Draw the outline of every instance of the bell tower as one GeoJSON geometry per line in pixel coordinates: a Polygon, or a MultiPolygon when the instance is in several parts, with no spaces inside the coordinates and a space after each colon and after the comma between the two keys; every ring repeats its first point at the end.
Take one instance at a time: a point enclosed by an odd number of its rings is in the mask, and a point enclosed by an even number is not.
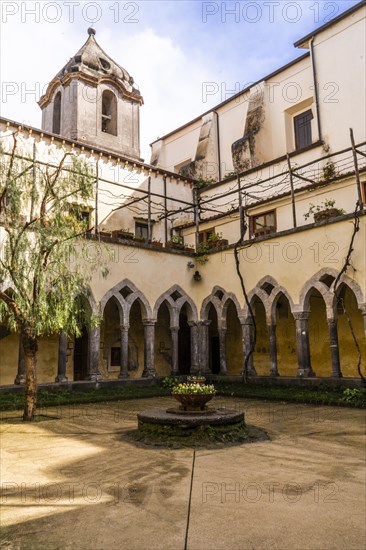
{"type": "Polygon", "coordinates": [[[46,92],[40,99],[38,103],[42,111],[42,130],[92,146],[110,151],[135,160],[140,160],[139,110],[144,101],[139,91],[135,88],[133,77],[104,52],[95,39],[96,30],[89,28],[87,41],[48,85],[46,92]]]}

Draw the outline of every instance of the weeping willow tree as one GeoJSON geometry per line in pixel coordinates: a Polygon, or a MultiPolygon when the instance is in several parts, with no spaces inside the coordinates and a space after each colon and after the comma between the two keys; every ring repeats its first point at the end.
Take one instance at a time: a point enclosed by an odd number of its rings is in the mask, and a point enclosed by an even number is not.
{"type": "Polygon", "coordinates": [[[33,155],[26,159],[26,141],[14,133],[9,147],[0,147],[0,240],[1,244],[0,265],[0,322],[10,330],[20,332],[25,356],[25,398],[23,420],[30,421],[34,418],[37,395],[37,376],[36,369],[39,338],[58,333],[62,330],[69,334],[78,334],[80,330],[80,313],[76,296],[86,288],[91,271],[83,258],[83,248],[85,244],[86,221],[81,214],[83,206],[88,206],[93,198],[95,178],[92,165],[73,154],[52,146],[59,161],[50,163],[36,162],[33,155]]]}

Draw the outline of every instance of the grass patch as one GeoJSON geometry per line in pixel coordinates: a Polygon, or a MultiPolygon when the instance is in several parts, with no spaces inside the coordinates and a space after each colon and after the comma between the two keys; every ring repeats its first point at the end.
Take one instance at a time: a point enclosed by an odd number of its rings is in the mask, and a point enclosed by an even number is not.
{"type": "MultiPolygon", "coordinates": [[[[273,384],[269,385],[244,384],[243,382],[230,382],[220,381],[214,384],[220,396],[274,400],[313,404],[366,408],[366,389],[362,388],[329,388],[324,384],[317,387],[282,386],[273,384]]],[[[171,388],[158,384],[147,386],[130,385],[111,387],[102,387],[82,390],[69,390],[60,388],[54,391],[39,390],[37,404],[38,408],[45,407],[104,402],[153,397],[162,397],[171,395],[171,388]]],[[[22,410],[24,403],[24,396],[22,391],[15,393],[0,393],[0,411],[22,410]]]]}
{"type": "Polygon", "coordinates": [[[176,426],[168,426],[145,423],[139,429],[127,433],[127,437],[138,443],[145,445],[173,448],[193,447],[194,448],[210,448],[227,446],[269,439],[267,434],[262,430],[253,426],[246,426],[244,421],[233,426],[211,426],[207,425],[194,428],[186,429],[176,426]]]}
{"type": "Polygon", "coordinates": [[[262,399],[275,400],[313,404],[346,406],[366,408],[366,390],[362,388],[356,389],[329,388],[324,384],[317,387],[306,387],[275,385],[267,385],[245,384],[238,382],[231,382],[227,383],[221,381],[215,384],[219,395],[223,396],[262,399]]]}
{"type": "MultiPolygon", "coordinates": [[[[67,405],[93,403],[101,402],[116,401],[127,399],[133,399],[166,396],[170,395],[170,391],[160,385],[148,386],[141,386],[128,385],[111,388],[95,388],[82,391],[61,389],[52,392],[45,390],[39,390],[37,398],[37,408],[67,405]]],[[[24,395],[22,391],[15,393],[0,393],[0,411],[18,410],[23,408],[24,404],[24,395]]]]}

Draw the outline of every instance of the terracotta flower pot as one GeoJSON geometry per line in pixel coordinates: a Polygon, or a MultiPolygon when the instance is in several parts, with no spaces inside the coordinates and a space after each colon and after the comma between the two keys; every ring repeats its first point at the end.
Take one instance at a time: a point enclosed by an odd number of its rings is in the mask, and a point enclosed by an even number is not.
{"type": "Polygon", "coordinates": [[[324,220],[339,216],[343,213],[343,212],[336,208],[329,208],[315,213],[314,216],[314,220],[316,223],[324,220]]]}
{"type": "Polygon", "coordinates": [[[210,401],[214,396],[214,394],[202,394],[196,393],[198,394],[173,394],[174,398],[181,403],[181,409],[187,411],[197,411],[204,410],[206,403],[210,401]]]}

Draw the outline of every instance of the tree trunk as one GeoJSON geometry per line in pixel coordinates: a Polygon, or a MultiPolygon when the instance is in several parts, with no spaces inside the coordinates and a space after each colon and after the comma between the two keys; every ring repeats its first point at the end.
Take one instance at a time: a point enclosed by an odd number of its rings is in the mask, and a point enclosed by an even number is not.
{"type": "Polygon", "coordinates": [[[25,399],[24,406],[23,421],[33,421],[36,409],[37,391],[37,386],[36,369],[38,345],[37,340],[29,334],[26,328],[22,330],[22,336],[25,358],[25,374],[26,378],[25,387],[25,399]]]}

